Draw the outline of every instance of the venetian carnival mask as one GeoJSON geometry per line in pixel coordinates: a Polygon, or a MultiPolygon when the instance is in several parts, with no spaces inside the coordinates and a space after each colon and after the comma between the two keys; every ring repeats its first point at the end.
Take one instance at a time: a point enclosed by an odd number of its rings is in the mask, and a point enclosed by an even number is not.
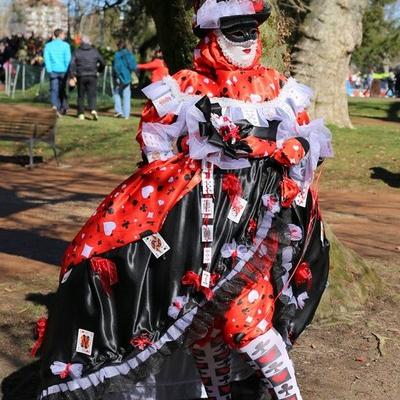
{"type": "Polygon", "coordinates": [[[240,68],[245,68],[250,67],[253,63],[257,54],[258,40],[259,34],[257,21],[253,20],[248,20],[241,23],[240,22],[216,31],[218,43],[225,58],[233,65],[240,68]]]}

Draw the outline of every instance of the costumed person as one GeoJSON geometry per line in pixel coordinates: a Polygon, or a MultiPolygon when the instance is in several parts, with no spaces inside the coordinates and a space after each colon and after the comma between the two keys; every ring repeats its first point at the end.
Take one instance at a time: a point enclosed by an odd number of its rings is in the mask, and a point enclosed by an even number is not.
{"type": "Polygon", "coordinates": [[[161,51],[157,51],[155,56],[151,62],[138,64],[137,68],[141,71],[149,71],[151,74],[151,82],[156,82],[160,80],[169,75],[169,71],[167,65],[163,59],[163,55],[161,51]]]}
{"type": "Polygon", "coordinates": [[[142,167],[112,192],[100,205],[66,250],[61,271],[59,288],[42,336],[41,399],[103,399],[112,394],[121,399],[162,367],[163,360],[178,349],[185,348],[191,351],[209,399],[231,399],[231,355],[238,353],[259,376],[266,394],[268,390],[274,399],[298,400],[302,399],[288,349],[312,319],[327,282],[329,245],[325,237],[315,189],[311,187],[318,163],[332,155],[330,133],[321,120],[310,121],[306,113],[312,94],[311,89],[260,64],[261,46],[258,27],[269,17],[270,9],[263,0],[206,0],[196,5],[195,32],[202,38],[194,53],[194,70],[183,70],[143,89],[149,101],[143,112],[138,137],[144,159],[142,167]]]}

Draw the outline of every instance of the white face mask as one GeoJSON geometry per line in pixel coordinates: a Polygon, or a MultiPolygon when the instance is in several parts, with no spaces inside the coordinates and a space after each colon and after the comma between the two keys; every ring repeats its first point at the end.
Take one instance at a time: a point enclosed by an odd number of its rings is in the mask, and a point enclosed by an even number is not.
{"type": "Polygon", "coordinates": [[[254,61],[257,54],[258,40],[251,40],[244,42],[238,43],[230,40],[220,31],[216,31],[217,37],[217,41],[220,47],[225,58],[233,65],[240,68],[246,68],[252,65],[254,61]]]}

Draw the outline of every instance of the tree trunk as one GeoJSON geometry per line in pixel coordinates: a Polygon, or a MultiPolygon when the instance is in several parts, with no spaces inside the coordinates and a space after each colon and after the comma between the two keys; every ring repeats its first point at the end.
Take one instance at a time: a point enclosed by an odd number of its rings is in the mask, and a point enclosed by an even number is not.
{"type": "Polygon", "coordinates": [[[351,55],[355,48],[361,44],[362,36],[362,19],[368,0],[311,0],[309,7],[310,11],[306,17],[301,28],[301,39],[296,43],[292,57],[294,68],[294,74],[298,80],[312,87],[315,92],[314,103],[310,111],[312,116],[324,118],[327,122],[343,127],[351,127],[351,122],[349,117],[347,99],[345,88],[345,81],[348,74],[351,55]]]}
{"type": "Polygon", "coordinates": [[[185,0],[144,0],[147,8],[154,20],[156,25],[159,43],[165,59],[171,74],[183,68],[191,67],[193,58],[193,51],[196,41],[191,28],[191,20],[192,12],[185,10],[185,0]]]}

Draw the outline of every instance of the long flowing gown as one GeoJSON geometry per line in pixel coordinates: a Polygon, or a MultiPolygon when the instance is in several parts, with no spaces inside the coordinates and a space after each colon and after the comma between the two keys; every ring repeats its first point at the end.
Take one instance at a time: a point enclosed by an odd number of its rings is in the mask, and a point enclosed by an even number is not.
{"type": "MultiPolygon", "coordinates": [[[[231,305],[248,289],[257,297],[259,284],[268,280],[274,292],[258,303],[262,306],[255,322],[244,327],[262,332],[273,323],[287,341],[293,342],[312,319],[327,282],[329,244],[325,238],[316,192],[311,186],[315,171],[320,160],[331,155],[329,132],[320,120],[310,122],[304,112],[310,103],[311,91],[291,78],[287,80],[276,71],[260,65],[257,58],[251,69],[239,70],[229,64],[220,51],[214,36],[210,33],[196,49],[194,70],[185,70],[152,85],[144,90],[149,99],[142,116],[138,138],[146,163],[109,195],[100,205],[66,250],[56,299],[50,313],[42,349],[41,399],[98,399],[132,393],[162,368],[164,359],[178,349],[186,348],[207,336],[211,328],[226,315],[231,305]],[[219,121],[234,126],[238,141],[220,139],[216,125],[219,121]],[[208,273],[211,283],[202,286],[204,242],[211,248],[208,273]],[[204,224],[204,198],[212,198],[214,210],[209,222],[204,224]]],[[[251,309],[254,298],[244,299],[243,316],[251,309]]]]}

